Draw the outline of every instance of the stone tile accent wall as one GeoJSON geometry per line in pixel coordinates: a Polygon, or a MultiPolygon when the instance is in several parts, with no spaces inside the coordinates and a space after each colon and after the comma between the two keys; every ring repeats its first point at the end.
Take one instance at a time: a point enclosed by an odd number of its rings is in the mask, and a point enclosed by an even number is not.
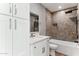
{"type": "MultiPolygon", "coordinates": [[[[48,15],[47,18],[47,35],[51,35],[52,37],[53,38],[62,40],[75,41],[73,40],[77,39],[76,26],[75,20],[77,19],[75,19],[71,20],[68,14],[65,14],[65,9],[64,11],[60,11],[52,14],[51,17],[51,19],[48,15]]],[[[73,11],[74,15],[78,14],[76,12],[78,11],[73,11]]],[[[49,13],[47,14],[49,15],[49,13]]]]}

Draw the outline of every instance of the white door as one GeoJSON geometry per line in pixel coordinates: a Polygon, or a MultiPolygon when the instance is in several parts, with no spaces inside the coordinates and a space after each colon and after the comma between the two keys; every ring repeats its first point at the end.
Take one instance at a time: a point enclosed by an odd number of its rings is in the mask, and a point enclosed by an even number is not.
{"type": "Polygon", "coordinates": [[[24,56],[29,55],[29,35],[30,37],[29,33],[30,35],[29,24],[29,20],[25,20],[18,18],[14,18],[14,25],[13,38],[13,55],[18,56],[26,55],[24,56]]]}
{"type": "Polygon", "coordinates": [[[13,6],[13,16],[14,16],[21,18],[26,19],[30,16],[28,14],[29,12],[29,4],[27,3],[14,3],[13,6]]]}
{"type": "Polygon", "coordinates": [[[10,3],[0,3],[0,12],[1,14],[12,15],[12,4],[10,3]]]}
{"type": "Polygon", "coordinates": [[[0,56],[5,55],[10,55],[8,56],[12,55],[12,34],[11,21],[11,17],[2,15],[0,15],[0,56]]]}
{"type": "Polygon", "coordinates": [[[47,40],[43,41],[42,41],[35,44],[31,46],[31,55],[34,56],[48,56],[48,45],[47,40]]]}

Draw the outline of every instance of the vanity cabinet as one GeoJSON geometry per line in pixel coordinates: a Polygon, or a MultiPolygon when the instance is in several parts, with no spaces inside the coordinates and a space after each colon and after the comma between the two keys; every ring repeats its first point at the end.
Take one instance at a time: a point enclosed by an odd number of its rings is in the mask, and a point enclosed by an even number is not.
{"type": "Polygon", "coordinates": [[[48,40],[45,40],[38,42],[32,45],[31,46],[31,56],[48,56],[48,50],[49,52],[48,44],[48,40]]]}

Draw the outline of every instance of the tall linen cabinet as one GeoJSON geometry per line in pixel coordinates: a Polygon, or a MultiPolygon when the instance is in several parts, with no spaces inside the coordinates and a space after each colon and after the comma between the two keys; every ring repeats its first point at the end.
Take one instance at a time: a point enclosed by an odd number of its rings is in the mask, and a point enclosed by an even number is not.
{"type": "Polygon", "coordinates": [[[3,56],[1,55],[6,56],[25,56],[29,55],[29,41],[30,32],[29,28],[30,30],[29,22],[30,24],[29,17],[29,4],[27,3],[3,3],[1,4],[0,5],[0,56],[3,56]]]}

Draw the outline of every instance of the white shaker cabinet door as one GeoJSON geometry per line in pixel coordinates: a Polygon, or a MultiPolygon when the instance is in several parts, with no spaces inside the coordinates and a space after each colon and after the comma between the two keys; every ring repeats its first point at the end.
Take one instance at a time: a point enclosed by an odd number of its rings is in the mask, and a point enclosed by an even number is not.
{"type": "Polygon", "coordinates": [[[13,55],[18,56],[25,56],[29,55],[29,36],[30,32],[29,27],[29,22],[30,21],[17,18],[14,18],[14,25],[13,38],[13,55]]]}
{"type": "Polygon", "coordinates": [[[5,57],[5,55],[8,56],[12,55],[12,35],[11,22],[11,17],[2,15],[0,15],[0,56],[4,55],[5,57]]]}
{"type": "Polygon", "coordinates": [[[13,16],[21,18],[26,19],[29,17],[29,4],[27,3],[14,3],[13,6],[13,16]]]}
{"type": "Polygon", "coordinates": [[[0,3],[0,12],[1,14],[12,15],[12,4],[10,3],[0,3]]]}
{"type": "Polygon", "coordinates": [[[48,56],[48,44],[47,40],[43,40],[45,41],[41,41],[33,45],[31,45],[31,56],[48,56]]]}

